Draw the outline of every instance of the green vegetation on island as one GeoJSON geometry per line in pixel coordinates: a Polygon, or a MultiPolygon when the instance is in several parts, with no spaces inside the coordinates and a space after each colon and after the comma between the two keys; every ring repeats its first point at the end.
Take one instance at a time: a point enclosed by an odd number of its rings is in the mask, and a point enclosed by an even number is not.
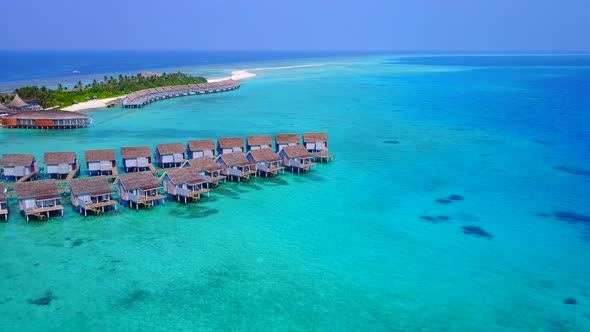
{"type": "Polygon", "coordinates": [[[103,81],[94,80],[91,84],[84,85],[80,80],[73,88],[69,89],[59,84],[57,89],[53,90],[46,87],[29,86],[21,87],[16,90],[17,94],[23,99],[35,99],[39,104],[45,108],[57,106],[61,108],[96,98],[100,99],[120,96],[125,94],[144,89],[175,85],[180,85],[196,83],[204,83],[208,81],[203,77],[197,76],[192,76],[179,72],[175,73],[164,73],[160,75],[146,75],[138,74],[134,76],[126,76],[120,75],[116,78],[112,76],[105,76],[103,81]]]}

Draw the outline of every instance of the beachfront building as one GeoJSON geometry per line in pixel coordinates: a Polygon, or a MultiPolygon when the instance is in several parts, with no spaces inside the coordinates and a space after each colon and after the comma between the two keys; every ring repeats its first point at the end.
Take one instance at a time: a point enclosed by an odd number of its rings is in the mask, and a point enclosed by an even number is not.
{"type": "Polygon", "coordinates": [[[191,159],[186,162],[184,166],[189,167],[195,169],[198,174],[206,181],[206,187],[210,188],[212,184],[216,186],[220,183],[218,182],[227,178],[222,175],[222,169],[214,160],[207,156],[199,157],[200,158],[191,159]]]}
{"type": "Polygon", "coordinates": [[[46,152],[44,155],[43,162],[46,166],[46,173],[48,177],[53,178],[57,178],[61,179],[70,177],[72,178],[79,174],[79,168],[78,163],[77,156],[75,152],[46,152]]]}
{"type": "Polygon", "coordinates": [[[135,206],[138,210],[140,205],[147,207],[153,206],[159,203],[164,203],[165,196],[160,193],[161,186],[157,178],[150,172],[138,172],[134,173],[127,173],[119,175],[115,180],[116,186],[117,184],[120,201],[131,207],[135,206]]]}
{"type": "Polygon", "coordinates": [[[170,167],[177,167],[181,166],[185,159],[184,158],[185,148],[183,144],[179,142],[173,143],[164,143],[156,145],[155,159],[158,166],[163,168],[170,167]]]}
{"type": "Polygon", "coordinates": [[[302,171],[306,172],[310,170],[312,166],[316,164],[312,162],[313,156],[307,151],[303,145],[295,145],[293,146],[287,146],[282,149],[279,153],[279,157],[281,158],[283,166],[284,166],[291,171],[299,173],[302,171]]]}
{"type": "Polygon", "coordinates": [[[160,179],[162,182],[164,190],[171,198],[175,198],[179,201],[184,200],[185,205],[189,199],[196,200],[200,199],[202,194],[207,193],[209,196],[209,189],[205,188],[207,181],[201,177],[200,177],[195,168],[189,167],[185,167],[183,168],[176,168],[167,170],[160,179]]]}
{"type": "Polygon", "coordinates": [[[90,126],[92,122],[92,118],[88,115],[75,112],[56,110],[36,110],[34,111],[22,111],[7,115],[2,117],[2,125],[6,128],[48,129],[67,129],[84,128],[90,126]]]}
{"type": "Polygon", "coordinates": [[[47,180],[24,182],[17,182],[15,185],[15,191],[18,198],[18,203],[21,213],[26,219],[28,222],[31,215],[37,217],[38,219],[49,218],[51,212],[59,212],[63,217],[63,207],[61,203],[61,198],[58,189],[56,181],[52,179],[47,180]]]}
{"type": "Polygon", "coordinates": [[[276,134],[275,137],[275,151],[280,152],[284,147],[288,146],[292,146],[296,145],[301,144],[299,134],[288,133],[286,134],[276,134]]]}
{"type": "Polygon", "coordinates": [[[134,171],[132,172],[149,170],[151,162],[151,150],[149,146],[134,146],[132,147],[121,147],[121,153],[123,166],[126,172],[134,171]]]}
{"type": "Polygon", "coordinates": [[[215,143],[213,139],[204,139],[200,140],[192,140],[188,141],[188,148],[187,150],[189,159],[199,158],[200,157],[207,156],[211,158],[214,157],[216,148],[215,143]]]}
{"type": "Polygon", "coordinates": [[[113,198],[114,193],[110,183],[108,181],[107,177],[103,176],[97,176],[93,177],[72,179],[68,182],[68,186],[70,193],[71,202],[74,210],[84,214],[86,216],[89,211],[99,214],[112,209],[117,210],[117,202],[113,198]]]}
{"type": "Polygon", "coordinates": [[[256,173],[255,167],[254,163],[250,162],[246,157],[246,155],[242,152],[232,152],[219,155],[214,161],[220,166],[222,170],[222,174],[226,176],[239,182],[243,179],[245,180],[249,180],[249,176],[256,173]]]}
{"type": "Polygon", "coordinates": [[[258,149],[271,148],[272,146],[272,137],[269,135],[249,135],[251,136],[247,136],[247,147],[248,151],[258,149]]]}
{"type": "Polygon", "coordinates": [[[34,100],[25,101],[17,94],[16,93],[12,101],[8,104],[6,106],[8,110],[17,111],[29,111],[40,110],[43,108],[34,100]]]}
{"type": "Polygon", "coordinates": [[[277,175],[279,170],[284,170],[284,167],[280,165],[281,158],[274,152],[272,148],[268,147],[266,148],[250,150],[246,156],[249,161],[255,164],[255,168],[258,174],[262,174],[266,177],[269,175],[277,175]]]}
{"type": "Polygon", "coordinates": [[[2,167],[3,177],[6,180],[19,180],[24,181],[34,176],[39,171],[39,167],[38,162],[36,158],[33,154],[7,154],[5,153],[0,160],[0,166],[2,167]]]}
{"type": "Polygon", "coordinates": [[[218,156],[225,153],[240,152],[244,152],[244,139],[241,137],[223,137],[218,139],[218,156]]]}
{"type": "Polygon", "coordinates": [[[7,220],[8,216],[8,211],[6,195],[4,184],[0,183],[0,217],[4,217],[5,220],[7,220]]]}
{"type": "Polygon", "coordinates": [[[97,149],[95,150],[84,150],[85,157],[88,174],[91,176],[98,175],[117,175],[115,151],[114,149],[97,149]]]}

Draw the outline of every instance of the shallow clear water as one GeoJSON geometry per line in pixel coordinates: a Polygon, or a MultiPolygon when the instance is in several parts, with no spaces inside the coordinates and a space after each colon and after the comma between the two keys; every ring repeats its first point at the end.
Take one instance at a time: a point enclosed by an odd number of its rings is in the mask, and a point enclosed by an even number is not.
{"type": "Polygon", "coordinates": [[[10,200],[11,218],[0,226],[0,331],[40,330],[212,330],[323,330],[586,331],[590,329],[590,222],[555,216],[556,211],[590,216],[590,154],[589,115],[590,97],[582,87],[590,78],[588,67],[489,66],[455,59],[451,65],[373,56],[320,60],[331,65],[323,67],[259,72],[256,78],[244,81],[240,90],[223,94],[187,97],[154,103],[140,110],[93,110],[94,126],[76,132],[0,130],[0,152],[34,152],[40,159],[45,150],[75,150],[82,158],[84,149],[142,145],[230,135],[326,130],[335,160],[305,175],[284,174],[272,179],[259,178],[247,183],[223,185],[213,191],[210,199],[188,205],[171,203],[138,212],[120,207],[119,213],[83,218],[67,207],[65,217],[27,224],[16,212],[16,200],[10,200]],[[480,237],[464,233],[463,226],[478,226],[492,237],[480,237]],[[442,205],[435,200],[459,194],[465,199],[442,205]],[[47,306],[29,303],[50,293],[52,300],[47,306]],[[577,300],[577,305],[563,304],[568,296],[577,300]]]}

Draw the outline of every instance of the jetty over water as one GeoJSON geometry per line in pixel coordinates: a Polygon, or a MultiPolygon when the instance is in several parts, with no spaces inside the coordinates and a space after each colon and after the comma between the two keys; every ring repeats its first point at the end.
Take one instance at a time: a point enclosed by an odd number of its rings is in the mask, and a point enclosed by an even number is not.
{"type": "Polygon", "coordinates": [[[240,81],[229,79],[215,82],[180,85],[153,88],[140,90],[129,94],[121,100],[122,108],[140,108],[152,102],[159,100],[191,95],[223,92],[238,89],[240,86],[240,81]]]}

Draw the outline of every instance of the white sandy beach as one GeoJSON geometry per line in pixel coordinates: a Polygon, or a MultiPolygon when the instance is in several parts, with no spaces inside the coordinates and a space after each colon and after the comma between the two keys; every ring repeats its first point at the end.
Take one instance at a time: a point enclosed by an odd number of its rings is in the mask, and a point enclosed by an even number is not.
{"type": "MultiPolygon", "coordinates": [[[[247,69],[240,70],[236,70],[231,72],[231,76],[220,78],[212,79],[208,79],[208,82],[216,82],[228,79],[238,80],[242,80],[255,77],[257,75],[252,71],[277,70],[281,70],[303,68],[325,66],[325,64],[307,64],[305,65],[284,66],[274,67],[266,67],[247,69]]],[[[107,107],[107,103],[108,103],[118,98],[126,97],[124,96],[118,96],[120,97],[107,98],[87,101],[63,108],[62,110],[67,111],[75,111],[77,112],[91,109],[107,107]]]]}
{"type": "Polygon", "coordinates": [[[107,103],[108,103],[118,98],[124,97],[125,96],[120,96],[118,97],[108,98],[92,100],[86,102],[82,102],[74,105],[63,108],[62,110],[67,111],[81,111],[90,109],[101,108],[107,107],[107,103]]]}

